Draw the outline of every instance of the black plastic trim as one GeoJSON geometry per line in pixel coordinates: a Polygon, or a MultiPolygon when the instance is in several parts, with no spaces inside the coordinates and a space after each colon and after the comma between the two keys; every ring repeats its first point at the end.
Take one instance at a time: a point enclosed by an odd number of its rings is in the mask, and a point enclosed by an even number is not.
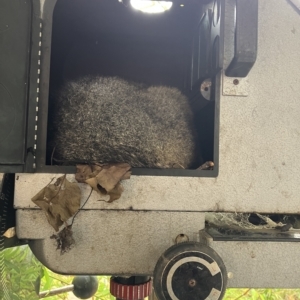
{"type": "Polygon", "coordinates": [[[258,0],[237,0],[236,7],[236,19],[235,46],[234,57],[227,69],[225,75],[229,77],[246,77],[255,63],[257,55],[258,24],[258,0]]]}

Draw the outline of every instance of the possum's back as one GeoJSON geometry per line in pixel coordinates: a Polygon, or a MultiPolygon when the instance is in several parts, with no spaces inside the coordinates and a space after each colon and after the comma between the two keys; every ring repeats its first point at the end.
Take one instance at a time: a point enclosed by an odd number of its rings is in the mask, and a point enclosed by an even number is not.
{"type": "Polygon", "coordinates": [[[115,77],[87,77],[74,81],[70,81],[64,85],[55,101],[55,110],[50,120],[51,135],[50,150],[54,149],[53,158],[68,163],[91,162],[107,163],[112,162],[127,162],[133,167],[168,168],[187,168],[200,161],[200,155],[192,112],[187,98],[177,89],[163,86],[151,87],[126,81],[115,77]]]}

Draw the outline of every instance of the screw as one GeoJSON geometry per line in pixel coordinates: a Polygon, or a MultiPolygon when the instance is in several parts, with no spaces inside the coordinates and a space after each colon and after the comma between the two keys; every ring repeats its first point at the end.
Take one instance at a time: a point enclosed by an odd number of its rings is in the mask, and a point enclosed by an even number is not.
{"type": "Polygon", "coordinates": [[[234,85],[238,85],[239,84],[239,80],[238,79],[234,79],[233,82],[234,85]]]}
{"type": "Polygon", "coordinates": [[[189,286],[192,287],[194,287],[196,284],[196,280],[195,279],[191,279],[189,282],[189,286]]]}
{"type": "Polygon", "coordinates": [[[189,237],[187,235],[183,234],[179,234],[175,239],[175,243],[178,244],[180,243],[189,241],[189,237]]]}

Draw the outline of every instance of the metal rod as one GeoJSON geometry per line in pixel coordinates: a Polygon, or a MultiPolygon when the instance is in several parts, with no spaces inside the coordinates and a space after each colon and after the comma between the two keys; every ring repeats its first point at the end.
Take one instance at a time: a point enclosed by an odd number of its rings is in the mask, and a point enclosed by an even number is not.
{"type": "Polygon", "coordinates": [[[52,290],[40,292],[39,294],[39,298],[44,298],[50,296],[57,295],[63,293],[70,292],[68,291],[73,291],[74,287],[73,283],[72,285],[64,286],[66,287],[57,288],[52,290]]]}

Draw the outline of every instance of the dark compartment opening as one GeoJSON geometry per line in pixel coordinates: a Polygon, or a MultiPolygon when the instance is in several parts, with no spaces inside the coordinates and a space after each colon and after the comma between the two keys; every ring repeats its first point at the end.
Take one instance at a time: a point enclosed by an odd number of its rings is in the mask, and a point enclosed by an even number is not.
{"type": "MultiPolygon", "coordinates": [[[[211,171],[189,170],[178,169],[162,170],[145,169],[133,172],[137,174],[189,176],[216,176],[218,167],[216,164],[218,160],[216,147],[216,126],[215,121],[218,92],[215,88],[218,75],[212,72],[213,59],[208,53],[211,41],[210,35],[211,29],[207,30],[213,23],[208,24],[204,29],[198,25],[203,23],[203,15],[209,15],[215,5],[213,0],[210,11],[203,5],[209,1],[174,1],[171,10],[161,14],[146,14],[133,9],[129,4],[125,5],[117,0],[58,0],[53,13],[53,22],[51,52],[49,103],[48,113],[48,142],[51,137],[50,123],[55,109],[55,98],[59,90],[66,81],[76,80],[85,76],[116,76],[129,81],[140,82],[150,85],[162,85],[177,88],[191,99],[193,107],[202,155],[202,161],[215,161],[215,169],[211,171]],[[209,76],[212,80],[210,101],[202,97],[200,91],[201,82],[209,76]],[[195,59],[195,35],[203,39],[198,41],[197,63],[195,59]],[[198,75],[195,80],[195,63],[198,67],[198,75]]],[[[51,165],[52,150],[47,148],[46,165],[51,165]]],[[[200,163],[200,159],[192,168],[196,168],[200,163]]]]}

